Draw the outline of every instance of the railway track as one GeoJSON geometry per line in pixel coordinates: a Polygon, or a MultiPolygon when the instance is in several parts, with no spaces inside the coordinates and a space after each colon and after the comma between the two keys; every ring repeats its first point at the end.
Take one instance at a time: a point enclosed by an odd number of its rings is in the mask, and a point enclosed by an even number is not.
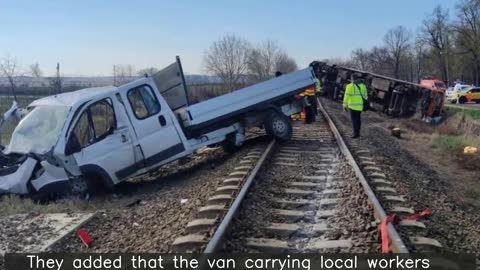
{"type": "MultiPolygon", "coordinates": [[[[330,118],[323,109],[314,125],[295,124],[292,140],[282,143],[273,141],[267,146],[260,146],[251,150],[229,176],[224,179],[223,184],[209,200],[207,205],[200,209],[196,218],[187,225],[186,235],[177,238],[173,244],[175,250],[180,252],[202,252],[209,253],[217,251],[230,252],[374,252],[380,251],[378,226],[380,221],[386,217],[386,213],[362,172],[330,118]]],[[[408,253],[408,250],[393,225],[389,224],[387,230],[392,252],[408,253]]]]}
{"type": "MultiPolygon", "coordinates": [[[[206,205],[199,209],[194,219],[189,222],[183,235],[175,240],[170,250],[181,252],[256,252],[260,251],[277,252],[380,252],[379,224],[390,212],[404,217],[415,213],[402,196],[398,196],[395,189],[367,151],[350,142],[348,147],[330,118],[322,108],[316,123],[308,126],[298,122],[294,126],[292,140],[284,143],[273,141],[269,143],[259,140],[245,150],[245,154],[230,174],[223,179],[222,183],[208,200],[206,205]],[[355,152],[355,158],[350,152],[350,148],[355,152]]],[[[422,222],[403,220],[398,225],[400,235],[392,224],[387,225],[387,232],[390,243],[390,249],[394,252],[423,251],[412,246],[430,246],[441,248],[440,242],[422,235],[418,230],[428,231],[422,222]]],[[[71,229],[62,230],[62,235],[49,242],[42,250],[63,238],[77,227],[72,225],[71,229]]]]}

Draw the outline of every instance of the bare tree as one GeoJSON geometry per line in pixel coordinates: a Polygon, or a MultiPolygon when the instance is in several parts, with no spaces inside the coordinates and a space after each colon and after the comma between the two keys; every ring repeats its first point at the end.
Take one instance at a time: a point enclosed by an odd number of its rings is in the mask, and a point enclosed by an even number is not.
{"type": "Polygon", "coordinates": [[[414,63],[414,71],[415,77],[414,82],[419,82],[421,78],[425,75],[426,69],[427,54],[428,52],[426,47],[425,49],[425,46],[422,41],[417,39],[415,42],[413,51],[414,63]]]}
{"type": "Polygon", "coordinates": [[[391,58],[387,48],[374,46],[371,50],[370,52],[371,62],[371,66],[372,72],[383,75],[388,76],[392,76],[391,66],[392,66],[391,62],[391,58]]]}
{"type": "Polygon", "coordinates": [[[219,77],[223,82],[229,91],[233,90],[239,83],[247,72],[247,63],[251,46],[246,40],[234,35],[227,35],[214,42],[205,54],[204,60],[204,64],[207,71],[219,77]]]}
{"type": "Polygon", "coordinates": [[[393,61],[393,73],[394,77],[399,78],[399,72],[402,58],[407,55],[410,45],[409,43],[411,35],[405,27],[401,26],[398,26],[392,29],[391,29],[385,34],[384,38],[384,42],[387,49],[393,61]]]}
{"type": "Polygon", "coordinates": [[[283,53],[278,54],[276,59],[275,62],[275,71],[279,71],[285,74],[296,71],[298,68],[296,61],[286,53],[282,52],[283,53]]]}
{"type": "Polygon", "coordinates": [[[35,63],[30,65],[30,71],[31,75],[35,78],[38,78],[42,77],[43,74],[42,70],[41,70],[38,62],[35,63]]]}
{"type": "Polygon", "coordinates": [[[138,71],[137,74],[139,76],[143,76],[148,75],[146,76],[151,76],[159,71],[157,68],[153,67],[148,67],[150,68],[145,68],[138,71]]]}
{"type": "Polygon", "coordinates": [[[18,63],[16,59],[10,55],[6,55],[3,59],[0,60],[0,72],[3,76],[7,78],[10,88],[12,94],[15,100],[16,100],[16,89],[18,81],[18,76],[20,76],[19,71],[18,63]]]}
{"type": "Polygon", "coordinates": [[[371,54],[372,53],[367,50],[360,48],[358,48],[351,52],[351,61],[355,68],[364,71],[372,71],[372,63],[371,54]]]}
{"type": "Polygon", "coordinates": [[[129,64],[125,66],[125,72],[129,79],[130,81],[134,75],[135,71],[135,67],[134,69],[133,65],[129,64]]]}
{"type": "Polygon", "coordinates": [[[250,75],[252,75],[255,81],[263,81],[271,78],[272,77],[276,67],[276,61],[278,57],[282,52],[279,47],[277,43],[271,40],[266,40],[256,47],[252,49],[249,56],[248,65],[248,70],[250,75]]]}
{"type": "Polygon", "coordinates": [[[422,24],[420,36],[423,43],[429,46],[435,51],[436,57],[440,60],[439,64],[441,71],[444,80],[449,84],[449,75],[448,58],[450,53],[451,37],[452,31],[449,22],[449,14],[448,10],[444,10],[441,6],[437,6],[434,10],[432,14],[425,19],[422,24]]]}
{"type": "Polygon", "coordinates": [[[457,33],[457,44],[462,53],[466,53],[470,54],[474,63],[475,72],[474,77],[475,83],[479,85],[480,67],[480,0],[462,0],[457,6],[457,15],[458,21],[455,26],[455,29],[457,33]]]}
{"type": "Polygon", "coordinates": [[[132,65],[128,64],[129,65],[113,65],[113,84],[114,86],[118,86],[129,82],[133,80],[135,77],[134,75],[135,71],[134,67],[132,65]]]}
{"type": "Polygon", "coordinates": [[[248,66],[248,71],[253,80],[257,82],[266,80],[272,78],[275,72],[279,71],[283,73],[289,73],[294,71],[298,69],[298,67],[295,60],[291,57],[279,46],[277,42],[270,40],[266,40],[260,44],[256,47],[252,49],[249,55],[248,66]]]}

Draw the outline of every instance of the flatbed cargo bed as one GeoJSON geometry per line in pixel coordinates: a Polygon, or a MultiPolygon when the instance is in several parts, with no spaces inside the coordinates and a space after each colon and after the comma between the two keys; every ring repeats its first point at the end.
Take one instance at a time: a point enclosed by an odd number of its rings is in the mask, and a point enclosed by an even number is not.
{"type": "Polygon", "coordinates": [[[179,109],[175,111],[183,127],[188,130],[192,130],[204,127],[216,122],[231,118],[249,111],[257,107],[261,107],[294,95],[313,85],[315,77],[312,68],[307,68],[247,87],[186,107],[179,109]]]}

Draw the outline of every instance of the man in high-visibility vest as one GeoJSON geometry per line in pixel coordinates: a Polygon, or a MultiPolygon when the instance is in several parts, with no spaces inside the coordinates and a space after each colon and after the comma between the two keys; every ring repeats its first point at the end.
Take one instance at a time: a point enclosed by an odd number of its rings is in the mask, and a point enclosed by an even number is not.
{"type": "Polygon", "coordinates": [[[315,105],[314,108],[316,116],[318,114],[317,97],[320,97],[322,92],[322,87],[321,82],[316,76],[315,79],[315,96],[316,96],[314,101],[315,105]]]}
{"type": "Polygon", "coordinates": [[[361,120],[361,112],[364,111],[364,99],[368,101],[368,94],[366,85],[358,80],[359,79],[354,73],[351,78],[351,83],[346,86],[343,102],[343,106],[345,110],[349,110],[351,118],[353,129],[353,133],[352,138],[360,138],[361,120]]]}
{"type": "Polygon", "coordinates": [[[317,78],[315,78],[315,91],[317,96],[319,96],[321,94],[322,90],[322,88],[320,80],[317,78]]]}

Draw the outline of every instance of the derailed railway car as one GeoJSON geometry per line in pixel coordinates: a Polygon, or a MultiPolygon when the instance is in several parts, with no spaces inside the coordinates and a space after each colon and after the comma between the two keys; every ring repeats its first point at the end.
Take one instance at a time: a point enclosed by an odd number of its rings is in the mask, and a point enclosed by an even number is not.
{"type": "Polygon", "coordinates": [[[351,75],[355,74],[361,78],[367,86],[368,90],[369,99],[373,108],[389,115],[396,117],[410,117],[418,113],[423,120],[430,121],[438,121],[441,115],[444,101],[444,91],[432,90],[424,87],[418,84],[350,68],[335,65],[331,65],[318,61],[314,61],[310,65],[322,83],[322,94],[334,100],[339,100],[343,99],[345,87],[350,81],[351,75]]]}

